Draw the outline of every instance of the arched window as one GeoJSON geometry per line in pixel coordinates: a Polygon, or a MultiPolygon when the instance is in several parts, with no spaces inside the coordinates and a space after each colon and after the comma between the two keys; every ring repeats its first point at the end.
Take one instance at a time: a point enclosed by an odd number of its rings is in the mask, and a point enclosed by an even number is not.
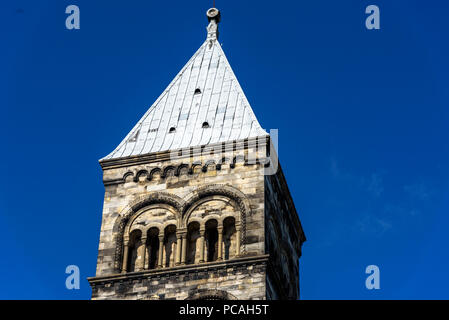
{"type": "Polygon", "coordinates": [[[148,266],[148,269],[155,269],[158,264],[158,253],[160,248],[159,247],[159,238],[158,240],[159,231],[157,228],[153,227],[148,230],[147,235],[147,242],[146,246],[147,248],[147,252],[146,259],[149,261],[144,265],[148,266]]]}
{"type": "Polygon", "coordinates": [[[233,217],[228,217],[224,219],[223,224],[223,233],[224,255],[224,260],[227,260],[235,256],[236,247],[236,235],[235,218],[233,217]]]}
{"type": "Polygon", "coordinates": [[[190,295],[185,299],[188,300],[237,300],[237,297],[233,296],[233,295],[225,291],[219,290],[204,289],[200,289],[190,293],[190,295]]]}
{"type": "Polygon", "coordinates": [[[199,233],[200,226],[198,222],[193,222],[188,225],[187,232],[187,249],[186,264],[193,264],[198,262],[199,260],[199,250],[197,250],[197,246],[198,240],[200,236],[200,231],[199,233]]]}
{"type": "Polygon", "coordinates": [[[173,267],[175,264],[176,247],[177,243],[176,230],[176,226],[174,225],[170,225],[165,228],[164,250],[163,261],[163,266],[168,267],[173,267]]]}
{"type": "Polygon", "coordinates": [[[137,266],[138,262],[137,260],[138,256],[138,252],[141,245],[141,231],[139,230],[135,230],[131,232],[129,242],[129,253],[127,270],[130,272],[133,272],[137,270],[137,266]]]}
{"type": "Polygon", "coordinates": [[[212,220],[207,221],[205,227],[205,236],[207,252],[207,260],[208,262],[212,261],[216,261],[218,256],[218,233],[217,228],[218,224],[216,220],[212,218],[212,220]]]}

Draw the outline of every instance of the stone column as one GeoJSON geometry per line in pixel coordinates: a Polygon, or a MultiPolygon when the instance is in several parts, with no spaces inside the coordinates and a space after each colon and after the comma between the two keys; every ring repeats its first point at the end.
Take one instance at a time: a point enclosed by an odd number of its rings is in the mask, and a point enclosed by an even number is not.
{"type": "Polygon", "coordinates": [[[142,238],[141,241],[143,247],[142,260],[141,266],[141,270],[145,270],[146,268],[146,259],[147,255],[146,253],[148,248],[147,247],[146,243],[147,239],[146,238],[142,238]]]}
{"type": "Polygon", "coordinates": [[[200,230],[199,247],[198,245],[200,255],[199,256],[199,263],[201,263],[205,262],[204,255],[205,248],[204,250],[205,244],[205,230],[203,229],[201,230],[200,230]]]}
{"type": "Polygon", "coordinates": [[[241,231],[240,226],[236,228],[236,250],[235,255],[238,257],[240,254],[240,245],[241,231]]]}
{"type": "Polygon", "coordinates": [[[154,248],[148,243],[146,247],[146,251],[144,263],[144,270],[146,270],[150,269],[150,259],[152,255],[152,250],[154,250],[154,248]]]}
{"type": "Polygon", "coordinates": [[[159,245],[158,260],[158,264],[159,268],[162,268],[163,266],[163,259],[164,243],[163,245],[164,236],[159,236],[159,245]]]}
{"type": "Polygon", "coordinates": [[[182,247],[181,264],[185,266],[187,250],[187,235],[188,234],[184,233],[180,236],[182,236],[182,247]]]}
{"type": "Polygon", "coordinates": [[[181,233],[176,233],[177,239],[176,251],[175,260],[175,265],[179,265],[180,264],[181,252],[181,241],[182,243],[181,233]]]}
{"type": "Polygon", "coordinates": [[[125,240],[124,243],[123,262],[122,260],[122,273],[126,273],[127,271],[128,258],[129,252],[129,244],[128,240],[125,240]]]}
{"type": "Polygon", "coordinates": [[[136,271],[140,271],[144,269],[145,254],[146,248],[146,238],[141,238],[139,247],[137,249],[137,261],[135,262],[139,262],[136,265],[136,271]]]}
{"type": "Polygon", "coordinates": [[[217,260],[223,260],[222,256],[223,250],[223,227],[219,227],[217,228],[218,234],[218,251],[217,260]]]}

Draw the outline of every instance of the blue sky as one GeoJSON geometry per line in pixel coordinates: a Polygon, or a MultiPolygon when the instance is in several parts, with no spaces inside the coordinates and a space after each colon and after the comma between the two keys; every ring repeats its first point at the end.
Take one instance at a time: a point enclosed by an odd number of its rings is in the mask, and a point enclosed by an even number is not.
{"type": "MultiPolygon", "coordinates": [[[[303,248],[300,271],[302,299],[447,299],[449,255],[447,227],[449,223],[449,128],[448,3],[441,1],[382,0],[364,1],[216,1],[221,12],[220,42],[262,126],[267,129],[279,129],[279,153],[282,166],[308,239],[303,248]],[[381,13],[381,30],[365,29],[365,7],[371,4],[379,5],[381,13]],[[365,269],[370,263],[380,267],[380,290],[366,290],[365,269]]],[[[3,182],[0,186],[1,299],[89,299],[90,291],[86,278],[95,274],[103,195],[102,175],[98,160],[114,149],[205,39],[207,22],[204,14],[213,1],[44,1],[1,1],[0,8],[0,49],[1,165],[3,182]],[[74,264],[80,267],[82,280],[80,291],[65,289],[65,267],[74,264]],[[65,27],[65,7],[72,3],[81,9],[81,29],[69,31],[65,27]]]]}

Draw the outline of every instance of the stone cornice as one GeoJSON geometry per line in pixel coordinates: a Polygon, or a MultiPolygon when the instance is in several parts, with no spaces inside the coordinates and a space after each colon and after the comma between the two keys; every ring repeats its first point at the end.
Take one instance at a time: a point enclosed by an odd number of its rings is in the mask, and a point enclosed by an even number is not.
{"type": "Polygon", "coordinates": [[[116,159],[104,160],[100,160],[99,162],[103,170],[115,168],[126,167],[133,165],[139,165],[171,160],[173,160],[172,156],[176,155],[175,160],[193,157],[200,156],[207,152],[207,150],[217,150],[221,145],[224,151],[226,146],[228,149],[231,144],[233,146],[232,150],[234,151],[247,149],[251,147],[260,146],[261,141],[263,145],[268,145],[270,137],[268,135],[263,137],[258,137],[213,144],[194,147],[187,149],[170,150],[161,152],[151,153],[144,155],[134,156],[116,159]]]}
{"type": "Polygon", "coordinates": [[[87,279],[91,286],[102,285],[109,283],[123,282],[137,280],[170,277],[175,277],[184,274],[207,272],[211,272],[221,270],[226,270],[232,268],[248,267],[254,265],[267,265],[269,254],[264,254],[266,255],[245,256],[223,261],[206,262],[206,263],[177,266],[168,268],[148,270],[136,272],[130,272],[122,274],[115,274],[106,276],[90,277],[87,279]]]}

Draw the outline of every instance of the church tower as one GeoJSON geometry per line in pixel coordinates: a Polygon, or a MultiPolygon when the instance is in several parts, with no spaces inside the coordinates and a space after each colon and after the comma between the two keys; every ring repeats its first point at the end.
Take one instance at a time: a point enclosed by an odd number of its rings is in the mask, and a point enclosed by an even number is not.
{"type": "Polygon", "coordinates": [[[206,40],[116,149],[100,161],[105,189],[104,205],[96,272],[96,276],[88,279],[92,288],[92,299],[299,299],[299,260],[305,236],[274,149],[274,139],[262,129],[218,41],[219,10],[212,8],[207,11],[208,24],[206,40]]]}

